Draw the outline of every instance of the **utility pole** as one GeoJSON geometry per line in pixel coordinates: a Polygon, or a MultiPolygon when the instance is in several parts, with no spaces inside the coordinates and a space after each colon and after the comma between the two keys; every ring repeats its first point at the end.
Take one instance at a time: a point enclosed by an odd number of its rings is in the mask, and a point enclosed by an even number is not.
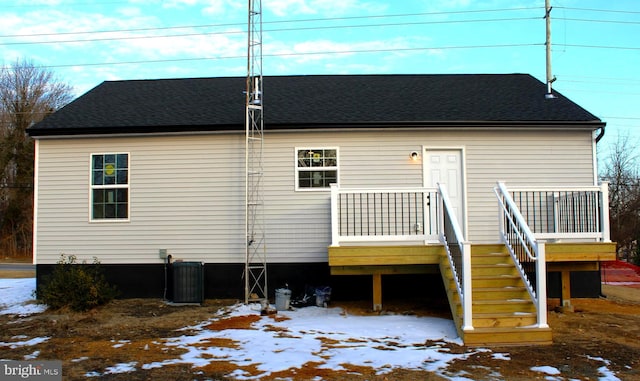
{"type": "Polygon", "coordinates": [[[545,0],[545,8],[546,30],[546,74],[547,94],[544,96],[549,99],[556,97],[552,92],[552,84],[556,79],[552,73],[552,57],[551,28],[551,13],[552,7],[550,4],[550,0],[545,0]]]}
{"type": "Polygon", "coordinates": [[[245,280],[245,304],[254,301],[263,301],[268,299],[266,261],[267,254],[266,249],[264,221],[263,162],[264,138],[263,104],[262,47],[262,7],[261,0],[248,0],[248,37],[246,90],[245,105],[246,109],[245,128],[245,268],[244,276],[245,280]]]}

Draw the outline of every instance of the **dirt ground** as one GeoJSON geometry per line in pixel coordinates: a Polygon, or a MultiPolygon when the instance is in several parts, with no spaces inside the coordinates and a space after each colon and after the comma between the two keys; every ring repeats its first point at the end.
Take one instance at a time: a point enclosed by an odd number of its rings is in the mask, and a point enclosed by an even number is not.
{"type": "MultiPolygon", "coordinates": [[[[171,306],[157,299],[130,299],[116,301],[86,313],[75,313],[66,311],[48,312],[24,318],[0,315],[0,342],[14,342],[16,337],[32,338],[47,336],[51,339],[37,345],[12,348],[0,345],[0,359],[22,360],[37,349],[39,359],[63,359],[64,380],[85,380],[87,372],[103,370],[105,366],[132,361],[147,363],[177,357],[180,349],[161,346],[156,340],[184,335],[176,329],[206,321],[220,308],[232,304],[235,300],[207,300],[203,306],[171,306]],[[128,340],[130,350],[124,351],[113,346],[121,340],[128,340]],[[70,361],[81,358],[85,361],[70,361]]],[[[575,313],[555,312],[559,300],[550,300],[549,323],[553,330],[553,344],[549,346],[492,348],[493,352],[509,353],[510,361],[494,358],[490,352],[477,352],[469,348],[446,344],[451,351],[457,353],[473,353],[468,358],[450,363],[447,374],[461,374],[471,379],[482,380],[504,379],[511,380],[526,380],[545,379],[546,375],[530,370],[535,366],[551,366],[561,370],[563,377],[580,380],[597,380],[601,376],[597,369],[606,364],[597,358],[609,360],[607,368],[622,380],[640,380],[640,288],[603,285],[603,293],[608,297],[597,299],[574,299],[575,313]]],[[[397,370],[385,375],[376,375],[376,369],[344,365],[350,372],[317,369],[318,364],[308,363],[303,369],[275,374],[263,380],[289,379],[310,380],[317,376],[325,380],[441,380],[440,376],[425,371],[397,370]]],[[[217,361],[196,371],[189,365],[174,365],[128,373],[103,375],[100,380],[228,380],[225,376],[237,368],[234,364],[217,361]]],[[[400,302],[389,301],[385,306],[388,312],[409,314],[447,316],[447,308],[428,306],[420,301],[400,302]]],[[[346,309],[351,314],[372,314],[368,302],[332,303],[346,309]]],[[[231,319],[222,324],[237,327],[248,326],[251,322],[248,316],[245,320],[231,319]]],[[[210,345],[233,347],[234,342],[221,340],[210,345]]]]}

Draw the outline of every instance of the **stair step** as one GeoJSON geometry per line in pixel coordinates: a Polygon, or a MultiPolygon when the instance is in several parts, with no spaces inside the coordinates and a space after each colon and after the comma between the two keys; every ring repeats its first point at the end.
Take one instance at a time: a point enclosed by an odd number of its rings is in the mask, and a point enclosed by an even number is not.
{"type": "Polygon", "coordinates": [[[505,299],[501,300],[475,300],[472,302],[473,314],[480,313],[527,313],[537,311],[535,306],[530,300],[520,299],[505,299]]]}
{"type": "MultiPolygon", "coordinates": [[[[512,314],[527,314],[536,312],[536,306],[530,300],[513,299],[511,300],[476,300],[472,301],[472,305],[473,315],[480,314],[503,314],[507,313],[512,314]]],[[[462,307],[459,298],[451,301],[454,303],[455,313],[461,315],[462,313],[462,307]]]]}
{"type": "Polygon", "coordinates": [[[506,247],[502,244],[488,244],[486,245],[479,244],[475,245],[472,245],[471,249],[471,253],[472,257],[477,255],[496,254],[508,254],[506,247]]]}
{"type": "Polygon", "coordinates": [[[474,265],[472,268],[472,277],[477,275],[481,276],[486,275],[494,276],[511,275],[519,275],[518,269],[512,264],[508,264],[492,264],[474,265]]]}
{"type": "Polygon", "coordinates": [[[519,313],[479,313],[473,315],[473,324],[474,328],[506,328],[525,327],[534,325],[537,321],[537,317],[535,313],[531,312],[526,313],[521,312],[519,313]]]}
{"type": "Polygon", "coordinates": [[[496,253],[494,254],[487,254],[472,256],[471,261],[473,266],[485,264],[509,264],[513,266],[513,262],[509,254],[496,253]]]}
{"type": "Polygon", "coordinates": [[[551,328],[521,327],[515,328],[477,328],[471,331],[465,331],[463,334],[463,340],[466,346],[476,346],[491,345],[495,346],[502,345],[512,346],[517,345],[547,345],[552,344],[552,335],[551,328]]]}
{"type": "Polygon", "coordinates": [[[473,300],[478,300],[515,299],[525,299],[529,297],[528,291],[523,287],[515,287],[498,287],[476,288],[472,289],[472,294],[473,300]]]}
{"type": "MultiPolygon", "coordinates": [[[[500,301],[514,300],[518,299],[525,300],[529,300],[530,296],[527,290],[523,287],[507,287],[503,288],[476,288],[472,289],[472,298],[474,302],[483,300],[500,301]]],[[[451,283],[446,291],[449,299],[455,302],[461,302],[454,283],[451,283]]]]}
{"type": "Polygon", "coordinates": [[[480,275],[472,274],[472,286],[475,290],[476,288],[495,287],[520,286],[524,286],[522,280],[519,274],[517,275],[503,275],[498,277],[494,276],[480,275]]]}

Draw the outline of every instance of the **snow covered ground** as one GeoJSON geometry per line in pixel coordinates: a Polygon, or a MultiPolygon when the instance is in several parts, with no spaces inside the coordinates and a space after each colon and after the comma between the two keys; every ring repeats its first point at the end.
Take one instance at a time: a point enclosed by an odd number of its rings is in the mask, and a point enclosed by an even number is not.
{"type": "Polygon", "coordinates": [[[34,278],[19,278],[17,279],[0,279],[0,315],[28,315],[42,312],[46,310],[46,306],[33,303],[33,295],[36,283],[34,278]]]}
{"type": "MultiPolygon", "coordinates": [[[[449,363],[457,359],[464,359],[475,353],[471,350],[461,354],[451,352],[447,347],[448,343],[461,344],[452,321],[440,318],[397,315],[377,316],[352,316],[339,308],[326,308],[310,307],[279,313],[277,318],[260,316],[258,307],[239,304],[220,310],[216,316],[195,326],[184,327],[185,335],[169,338],[160,338],[154,343],[186,350],[181,356],[160,362],[140,363],[134,361],[116,364],[105,364],[104,372],[90,372],[85,375],[89,378],[100,377],[109,374],[133,372],[138,369],[150,369],[172,364],[192,364],[197,367],[204,366],[213,361],[224,361],[243,366],[253,366],[262,373],[256,377],[239,370],[229,376],[239,379],[256,379],[276,372],[298,367],[311,362],[321,363],[323,367],[335,370],[344,369],[343,364],[371,367],[383,374],[397,368],[422,370],[433,372],[451,380],[470,380],[463,374],[455,375],[444,372],[449,363]],[[250,329],[226,328],[216,325],[220,320],[250,317],[250,329]],[[231,347],[209,345],[219,339],[232,341],[235,345],[231,347]]],[[[0,279],[0,314],[22,316],[43,312],[46,307],[32,303],[35,279],[0,279]]],[[[24,360],[38,359],[37,344],[47,341],[49,337],[14,337],[11,342],[0,342],[0,346],[33,346],[35,351],[24,360]]],[[[558,369],[550,366],[538,366],[530,369],[545,375],[546,380],[566,380],[558,369]]],[[[620,380],[607,367],[609,361],[595,357],[603,364],[599,371],[602,380],[620,380]]],[[[510,353],[492,353],[493,358],[510,362],[510,353]]],[[[114,342],[114,347],[126,349],[130,344],[127,340],[114,342]]],[[[488,349],[475,349],[475,352],[492,352],[488,349]]],[[[74,362],[87,360],[86,358],[68,359],[74,362]]]]}
{"type": "MultiPolygon", "coordinates": [[[[307,307],[294,311],[281,312],[278,319],[263,317],[251,324],[252,330],[236,329],[209,329],[210,320],[194,327],[185,327],[188,331],[197,333],[170,339],[166,345],[187,349],[187,353],[176,359],[159,363],[145,364],[142,368],[152,368],[168,364],[189,363],[199,366],[204,366],[213,359],[223,359],[239,365],[255,365],[264,375],[293,368],[300,368],[305,364],[311,362],[323,363],[320,368],[344,370],[342,364],[372,367],[382,374],[396,368],[415,369],[439,372],[453,359],[466,357],[471,354],[452,354],[440,344],[448,342],[461,344],[451,320],[398,315],[386,316],[349,316],[340,308],[307,307]],[[237,343],[237,348],[213,347],[205,345],[213,339],[229,339],[237,343]],[[424,345],[428,339],[437,343],[432,345],[424,345]]],[[[257,315],[260,311],[250,306],[236,305],[211,320],[257,315]]],[[[231,376],[243,380],[247,375],[240,371],[231,376]]]]}

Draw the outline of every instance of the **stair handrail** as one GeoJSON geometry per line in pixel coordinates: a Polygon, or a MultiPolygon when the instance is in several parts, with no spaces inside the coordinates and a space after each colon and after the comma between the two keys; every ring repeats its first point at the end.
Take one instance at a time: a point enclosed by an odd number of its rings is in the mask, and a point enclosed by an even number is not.
{"type": "Polygon", "coordinates": [[[462,331],[473,331],[472,298],[471,257],[470,243],[466,241],[448,195],[447,189],[445,184],[437,183],[437,187],[442,207],[441,209],[440,224],[440,240],[444,245],[448,260],[455,280],[457,292],[460,297],[462,308],[462,331]],[[460,252],[461,260],[461,268],[452,255],[452,246],[457,248],[460,252]]]}
{"type": "Polygon", "coordinates": [[[536,307],[537,313],[537,327],[542,328],[548,328],[547,316],[546,270],[545,243],[537,240],[520,212],[518,207],[511,196],[504,182],[497,182],[494,192],[498,200],[500,212],[500,235],[516,265],[522,279],[536,307]],[[522,264],[524,260],[534,263],[535,279],[535,290],[522,264]],[[527,256],[525,258],[519,258],[516,251],[527,256]]]}

